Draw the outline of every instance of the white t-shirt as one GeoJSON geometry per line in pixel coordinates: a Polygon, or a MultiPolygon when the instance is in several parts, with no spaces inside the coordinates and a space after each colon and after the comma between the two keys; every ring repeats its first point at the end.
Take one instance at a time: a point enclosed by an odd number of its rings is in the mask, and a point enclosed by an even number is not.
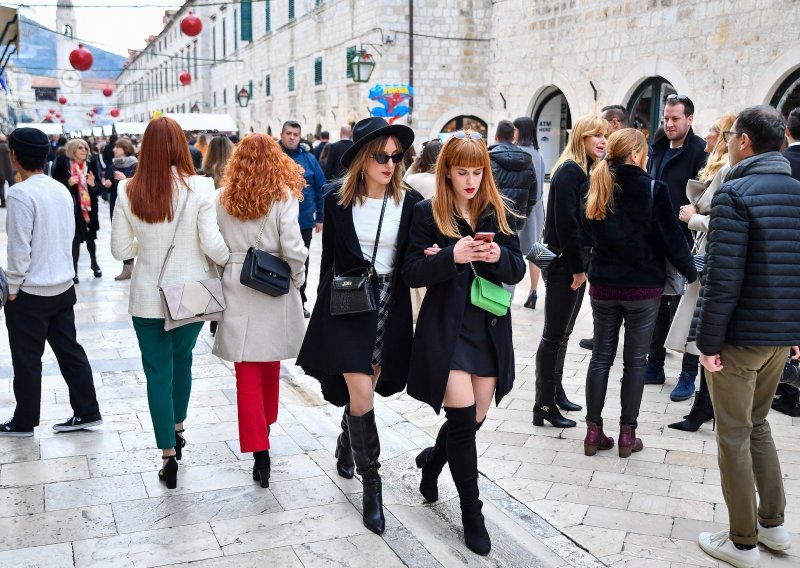
{"type": "MultiPolygon", "coordinates": [[[[375,263],[375,273],[380,274],[391,274],[394,270],[397,245],[397,238],[401,219],[403,200],[406,192],[402,192],[399,205],[390,195],[387,201],[375,263]]],[[[383,198],[376,199],[366,198],[362,204],[355,202],[352,208],[353,222],[363,256],[367,261],[371,261],[383,202],[383,198]]]]}

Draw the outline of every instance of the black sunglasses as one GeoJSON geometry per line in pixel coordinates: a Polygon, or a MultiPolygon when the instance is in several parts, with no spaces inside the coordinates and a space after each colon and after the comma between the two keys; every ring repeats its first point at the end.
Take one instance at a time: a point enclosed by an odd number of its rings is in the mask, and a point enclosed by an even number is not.
{"type": "Polygon", "coordinates": [[[675,101],[682,102],[682,103],[690,100],[688,96],[687,95],[671,94],[667,96],[666,100],[669,101],[675,101]]]}
{"type": "Polygon", "coordinates": [[[394,164],[398,164],[403,161],[404,155],[403,153],[397,153],[390,155],[383,153],[375,153],[370,156],[379,164],[382,165],[386,164],[391,160],[394,164]]]}

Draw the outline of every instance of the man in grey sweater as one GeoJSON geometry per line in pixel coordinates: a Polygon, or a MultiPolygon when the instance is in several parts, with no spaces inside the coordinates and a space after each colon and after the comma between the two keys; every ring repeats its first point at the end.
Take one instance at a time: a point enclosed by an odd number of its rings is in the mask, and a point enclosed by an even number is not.
{"type": "Polygon", "coordinates": [[[84,350],[77,341],[73,306],[77,302],[73,284],[74,270],[71,251],[75,220],[73,199],[63,185],[42,173],[49,148],[49,141],[42,131],[30,128],[19,128],[12,132],[9,138],[12,163],[22,179],[8,191],[7,202],[8,266],[6,273],[10,292],[5,309],[14,376],[13,384],[17,405],[13,416],[0,426],[0,436],[30,437],[40,418],[42,358],[46,341],[51,346],[69,390],[70,401],[74,414],[70,419],[53,427],[57,431],[71,431],[101,424],[102,420],[97,403],[91,368],[84,350]]]}

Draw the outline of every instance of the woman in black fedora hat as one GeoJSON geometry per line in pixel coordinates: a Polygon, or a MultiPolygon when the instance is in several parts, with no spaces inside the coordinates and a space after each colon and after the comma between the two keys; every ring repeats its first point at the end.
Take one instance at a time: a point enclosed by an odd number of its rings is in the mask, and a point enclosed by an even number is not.
{"type": "Polygon", "coordinates": [[[297,363],[309,374],[320,381],[324,398],[337,406],[343,406],[342,431],[336,446],[337,468],[339,475],[350,479],[357,470],[363,481],[363,519],[366,527],[380,535],[384,530],[381,478],[378,474],[380,447],[373,406],[374,391],[386,396],[402,391],[406,386],[413,332],[410,292],[398,269],[403,263],[413,208],[422,198],[419,193],[403,185],[403,155],[414,141],[414,133],[408,126],[388,124],[383,118],[373,117],[358,122],[353,129],[353,145],[342,155],[341,163],[348,171],[343,178],[325,186],[325,224],[322,236],[322,255],[317,298],[297,363]],[[370,292],[375,309],[369,309],[365,296],[370,292]]]}

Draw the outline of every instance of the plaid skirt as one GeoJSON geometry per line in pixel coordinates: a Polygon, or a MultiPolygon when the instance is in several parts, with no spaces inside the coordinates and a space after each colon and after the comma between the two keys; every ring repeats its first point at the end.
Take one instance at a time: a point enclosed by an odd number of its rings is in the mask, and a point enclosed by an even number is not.
{"type": "Polygon", "coordinates": [[[391,297],[391,274],[377,276],[379,289],[379,294],[377,310],[377,319],[376,340],[372,355],[372,365],[379,366],[382,364],[382,355],[386,325],[389,313],[389,305],[391,297]]]}

